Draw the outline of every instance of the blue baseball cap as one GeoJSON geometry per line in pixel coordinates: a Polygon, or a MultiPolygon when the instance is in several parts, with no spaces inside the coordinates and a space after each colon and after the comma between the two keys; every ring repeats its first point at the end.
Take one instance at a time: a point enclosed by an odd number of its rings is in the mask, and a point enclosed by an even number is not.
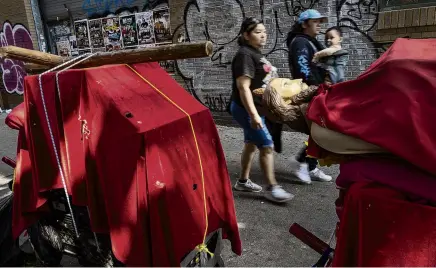
{"type": "Polygon", "coordinates": [[[320,19],[323,23],[328,21],[328,19],[326,16],[322,16],[317,10],[312,9],[308,9],[300,14],[298,19],[298,23],[300,23],[300,24],[307,20],[312,19],[320,19]]]}

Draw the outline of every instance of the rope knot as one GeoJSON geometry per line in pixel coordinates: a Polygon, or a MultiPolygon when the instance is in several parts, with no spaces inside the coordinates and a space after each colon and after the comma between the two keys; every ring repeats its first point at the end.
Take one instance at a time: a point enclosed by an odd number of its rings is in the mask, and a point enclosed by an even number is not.
{"type": "Polygon", "coordinates": [[[208,250],[210,249],[208,249],[206,244],[203,243],[199,245],[195,248],[201,253],[201,252],[205,252],[207,253],[212,257],[214,257],[214,254],[213,253],[208,250]]]}

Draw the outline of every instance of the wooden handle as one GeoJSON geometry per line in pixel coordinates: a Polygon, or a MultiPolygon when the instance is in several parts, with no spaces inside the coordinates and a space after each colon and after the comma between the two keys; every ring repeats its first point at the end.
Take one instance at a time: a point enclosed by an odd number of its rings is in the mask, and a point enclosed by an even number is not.
{"type": "Polygon", "coordinates": [[[314,250],[320,254],[323,254],[328,248],[329,250],[329,245],[307,230],[300,225],[296,223],[293,223],[288,231],[292,234],[297,238],[314,250]]]}
{"type": "MultiPolygon", "coordinates": [[[[213,52],[213,44],[209,41],[196,43],[184,43],[165,45],[160,46],[127,50],[121,50],[110,52],[99,52],[88,59],[75,66],[75,68],[82,68],[95,67],[110,64],[130,64],[146,62],[151,62],[192,58],[210,57],[213,52]]],[[[35,73],[44,71],[71,59],[38,51],[12,46],[0,47],[0,55],[11,59],[23,61],[27,63],[25,66],[29,73],[35,73]]]]}

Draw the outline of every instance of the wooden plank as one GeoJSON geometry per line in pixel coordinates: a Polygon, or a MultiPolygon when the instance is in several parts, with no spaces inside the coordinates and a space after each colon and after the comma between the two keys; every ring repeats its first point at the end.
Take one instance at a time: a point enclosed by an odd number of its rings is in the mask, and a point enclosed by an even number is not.
{"type": "Polygon", "coordinates": [[[384,25],[385,29],[387,29],[391,28],[391,18],[392,12],[390,11],[388,12],[386,12],[384,18],[384,25]]]}
{"type": "Polygon", "coordinates": [[[412,26],[413,18],[413,10],[411,9],[405,11],[405,25],[403,26],[407,27],[411,27],[412,26]]]}
{"type": "Polygon", "coordinates": [[[420,20],[420,13],[421,9],[419,8],[415,8],[417,9],[413,9],[413,17],[412,26],[419,26],[420,20]]]}
{"type": "Polygon", "coordinates": [[[435,17],[435,7],[429,7],[427,10],[427,21],[426,25],[433,25],[435,17]]]}
{"type": "Polygon", "coordinates": [[[379,13],[379,15],[377,29],[380,30],[385,29],[385,25],[384,24],[385,20],[384,19],[386,12],[383,12],[379,13]]]}
{"type": "Polygon", "coordinates": [[[427,25],[428,15],[428,8],[422,8],[420,14],[420,21],[419,26],[423,26],[427,25]]]}
{"type": "Polygon", "coordinates": [[[400,12],[399,10],[398,21],[398,27],[401,28],[405,27],[405,14],[406,14],[405,10],[401,10],[400,12]]]}
{"type": "Polygon", "coordinates": [[[393,11],[391,15],[391,23],[390,27],[393,28],[398,28],[399,15],[399,11],[393,11]]]}

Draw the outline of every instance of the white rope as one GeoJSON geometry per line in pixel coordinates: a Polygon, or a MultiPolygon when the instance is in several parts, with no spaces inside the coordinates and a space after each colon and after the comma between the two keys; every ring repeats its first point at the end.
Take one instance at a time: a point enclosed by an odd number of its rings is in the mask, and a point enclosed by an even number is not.
{"type": "MultiPolygon", "coordinates": [[[[88,60],[90,58],[96,54],[94,53],[95,54],[90,54],[90,55],[78,61],[71,65],[66,67],[60,71],[56,73],[56,87],[58,92],[58,96],[61,96],[60,88],[59,83],[59,74],[79,64],[84,61],[88,60]]],[[[97,236],[95,232],[93,232],[94,239],[97,247],[97,249],[100,253],[100,248],[97,236]]],[[[90,214],[88,206],[87,209],[88,215],[90,218],[90,214]]]]}
{"type": "Polygon", "coordinates": [[[59,97],[60,96],[60,90],[58,78],[59,74],[69,69],[86,60],[90,58],[96,54],[94,54],[86,53],[88,54],[84,54],[83,56],[89,55],[82,59],[71,65],[66,67],[62,70],[56,73],[56,85],[59,97]]]}
{"type": "Polygon", "coordinates": [[[45,100],[44,95],[42,84],[42,76],[48,73],[58,69],[71,63],[88,55],[89,54],[84,54],[79,56],[57,66],[49,70],[44,72],[38,76],[40,90],[41,98],[45,115],[50,136],[58,167],[66,197],[67,203],[72,217],[72,221],[75,233],[77,238],[79,237],[79,234],[76,223],[72,208],[69,197],[68,191],[64,174],[59,155],[57,147],[55,142],[54,137],[49,118],[45,100]]]}

